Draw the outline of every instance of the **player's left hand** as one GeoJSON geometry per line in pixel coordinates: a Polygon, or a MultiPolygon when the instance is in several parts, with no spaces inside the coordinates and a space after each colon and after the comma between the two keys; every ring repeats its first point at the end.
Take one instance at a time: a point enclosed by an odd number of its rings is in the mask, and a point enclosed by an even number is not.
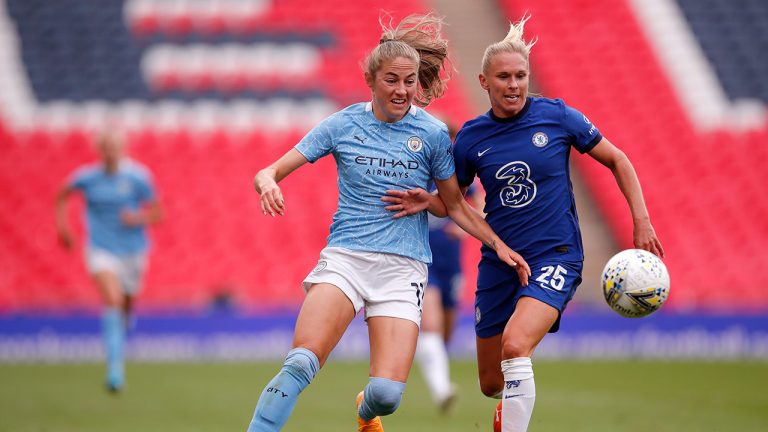
{"type": "Polygon", "coordinates": [[[397,218],[415,214],[425,210],[429,207],[429,199],[431,195],[425,189],[417,188],[407,190],[386,190],[387,195],[381,198],[382,202],[392,203],[384,208],[389,211],[398,212],[392,217],[397,218]]]}
{"type": "Polygon", "coordinates": [[[661,258],[665,256],[663,248],[649,220],[640,222],[636,222],[634,226],[633,235],[634,247],[641,249],[646,250],[656,255],[661,258]]]}

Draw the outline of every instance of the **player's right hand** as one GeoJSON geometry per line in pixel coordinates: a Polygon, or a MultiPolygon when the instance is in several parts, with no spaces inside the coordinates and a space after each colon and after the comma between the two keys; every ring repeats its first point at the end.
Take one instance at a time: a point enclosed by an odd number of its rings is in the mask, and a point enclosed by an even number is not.
{"type": "Polygon", "coordinates": [[[283,216],[285,209],[285,204],[282,192],[277,183],[273,181],[261,186],[260,205],[264,215],[270,214],[273,218],[276,213],[283,216]]]}
{"type": "Polygon", "coordinates": [[[532,273],[528,263],[524,260],[522,256],[502,243],[502,247],[497,248],[497,254],[501,260],[515,269],[517,273],[522,286],[528,286],[528,280],[532,273]]]}
{"type": "Polygon", "coordinates": [[[398,218],[418,213],[429,208],[429,200],[430,194],[425,190],[421,188],[416,188],[408,190],[386,190],[386,195],[381,197],[381,201],[391,204],[385,207],[385,209],[392,212],[396,212],[393,217],[398,218]]]}

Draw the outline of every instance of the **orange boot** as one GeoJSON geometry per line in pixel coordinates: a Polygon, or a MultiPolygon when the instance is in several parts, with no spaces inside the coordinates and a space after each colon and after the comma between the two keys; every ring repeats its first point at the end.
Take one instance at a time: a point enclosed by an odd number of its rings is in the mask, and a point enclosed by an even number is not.
{"type": "MultiPolygon", "coordinates": [[[[358,432],[382,432],[384,431],[381,420],[379,416],[367,421],[363,420],[357,413],[358,432]]],[[[362,390],[357,396],[356,401],[356,407],[358,412],[363,399],[364,393],[362,390]]]]}

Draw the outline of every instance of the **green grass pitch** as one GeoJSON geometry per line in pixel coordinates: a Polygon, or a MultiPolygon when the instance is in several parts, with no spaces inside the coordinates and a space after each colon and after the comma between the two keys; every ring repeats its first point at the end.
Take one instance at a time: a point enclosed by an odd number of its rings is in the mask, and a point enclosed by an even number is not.
{"type": "MultiPolygon", "coordinates": [[[[0,364],[0,431],[24,432],[187,431],[245,431],[259,393],[278,368],[278,363],[183,363],[130,363],[128,367],[128,385],[125,392],[117,396],[108,395],[102,388],[102,366],[98,364],[44,364],[24,365],[0,364]]],[[[768,431],[768,362],[552,361],[535,361],[537,400],[530,431],[639,432],[768,431]]],[[[383,419],[386,432],[443,432],[492,431],[492,411],[497,403],[479,394],[474,361],[454,361],[452,365],[453,376],[460,389],[460,397],[451,416],[440,417],[431,402],[421,377],[414,367],[400,410],[383,419]]],[[[284,430],[298,432],[355,431],[354,397],[367,381],[367,364],[360,362],[341,362],[332,359],[304,393],[284,430]]]]}

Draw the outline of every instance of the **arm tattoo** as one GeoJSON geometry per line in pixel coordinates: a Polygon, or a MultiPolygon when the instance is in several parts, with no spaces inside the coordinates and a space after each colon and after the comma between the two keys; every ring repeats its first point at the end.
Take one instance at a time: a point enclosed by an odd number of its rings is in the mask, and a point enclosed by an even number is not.
{"type": "Polygon", "coordinates": [[[494,240],[489,241],[491,242],[484,242],[485,245],[495,251],[496,251],[496,241],[494,240]]]}

